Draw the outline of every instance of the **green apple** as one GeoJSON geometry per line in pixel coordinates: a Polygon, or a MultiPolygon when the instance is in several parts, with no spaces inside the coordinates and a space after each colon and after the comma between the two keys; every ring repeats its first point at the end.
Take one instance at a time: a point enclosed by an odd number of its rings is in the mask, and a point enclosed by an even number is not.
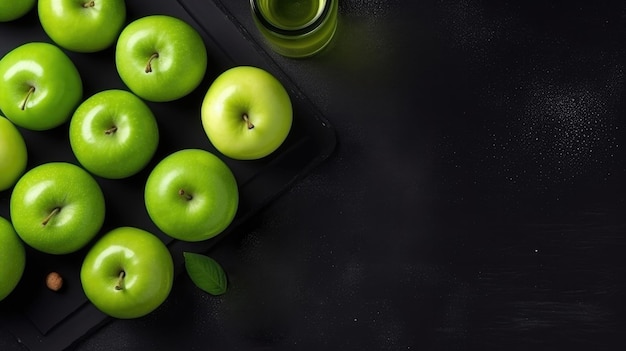
{"type": "Polygon", "coordinates": [[[203,40],[197,31],[186,22],[175,17],[164,15],[150,15],[136,20],[127,25],[122,31],[117,42],[115,56],[116,67],[120,77],[132,92],[146,100],[159,102],[176,100],[188,94],[198,86],[204,77],[207,66],[207,52],[203,40]]]}
{"type": "Polygon", "coordinates": [[[25,173],[18,181],[13,190],[10,200],[10,213],[14,228],[25,243],[36,249],[49,254],[67,254],[78,250],[85,246],[100,230],[105,217],[105,200],[100,186],[88,172],[76,165],[64,162],[50,162],[38,166],[25,173]]]}
{"type": "Polygon", "coordinates": [[[116,179],[125,178],[135,174],[144,168],[152,158],[157,148],[159,140],[159,132],[157,122],[150,108],[137,96],[127,91],[114,89],[97,93],[87,99],[76,109],[70,122],[69,135],[70,143],[74,154],[83,167],[92,173],[105,178],[116,179]]]}
{"type": "Polygon", "coordinates": [[[6,190],[15,185],[20,176],[24,173],[27,165],[27,148],[24,140],[19,130],[8,120],[0,115],[0,191],[6,190]]]}
{"type": "Polygon", "coordinates": [[[213,154],[207,151],[198,149],[186,149],[172,153],[160,161],[150,173],[146,182],[144,198],[147,211],[153,222],[166,234],[177,239],[191,242],[205,240],[215,236],[227,228],[234,218],[238,207],[239,199],[238,187],[235,177],[230,169],[223,161],[213,154]]]}
{"type": "Polygon", "coordinates": [[[38,0],[38,14],[43,29],[56,44],[68,50],[79,52],[95,52],[103,50],[113,45],[117,39],[126,20],[126,6],[124,0],[38,0]]]}
{"type": "Polygon", "coordinates": [[[144,230],[132,227],[120,227],[108,232],[91,247],[84,259],[80,272],[80,276],[83,289],[89,300],[102,312],[113,317],[123,319],[137,318],[152,312],[164,302],[170,293],[173,283],[174,269],[172,256],[163,242],[154,235],[144,230]]]}
{"type": "Polygon", "coordinates": [[[69,57],[59,48],[52,44],[40,42],[30,42],[17,47],[5,55],[0,61],[0,108],[8,119],[17,125],[27,129],[36,130],[47,130],[58,126],[67,121],[82,98],[83,87],[80,75],[76,67],[69,57]]]}
{"type": "Polygon", "coordinates": [[[0,0],[0,22],[6,22],[10,21],[15,20],[22,17],[28,13],[35,6],[36,0],[0,0]]]}
{"type": "Polygon", "coordinates": [[[26,258],[25,249],[22,242],[17,235],[11,223],[4,218],[0,217],[0,301],[7,297],[15,288],[21,279],[25,268],[26,258]]]}
{"type": "Polygon", "coordinates": [[[248,66],[238,66],[229,69],[218,76],[208,89],[201,106],[201,118],[203,127],[210,141],[219,152],[233,159],[244,160],[258,159],[267,156],[276,150],[286,139],[292,126],[293,112],[290,97],[282,84],[270,73],[260,68],[248,66]]]}

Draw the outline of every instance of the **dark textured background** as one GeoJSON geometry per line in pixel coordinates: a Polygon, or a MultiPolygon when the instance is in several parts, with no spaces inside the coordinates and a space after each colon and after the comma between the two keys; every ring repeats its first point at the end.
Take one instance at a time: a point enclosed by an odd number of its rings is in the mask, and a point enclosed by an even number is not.
{"type": "MultiPolygon", "coordinates": [[[[340,27],[331,50],[310,60],[289,60],[271,55],[325,114],[337,131],[339,144],[333,156],[208,253],[224,266],[230,280],[230,291],[221,297],[208,296],[183,276],[162,308],[142,319],[110,323],[78,345],[79,350],[143,349],[218,350],[369,350],[578,349],[615,350],[624,348],[625,314],[626,182],[625,127],[626,4],[622,2],[557,1],[545,2],[469,1],[345,0],[340,2],[340,27]]],[[[246,0],[231,1],[226,6],[246,28],[252,30],[246,0]]],[[[1,331],[0,350],[17,347],[9,335],[1,331]]]]}

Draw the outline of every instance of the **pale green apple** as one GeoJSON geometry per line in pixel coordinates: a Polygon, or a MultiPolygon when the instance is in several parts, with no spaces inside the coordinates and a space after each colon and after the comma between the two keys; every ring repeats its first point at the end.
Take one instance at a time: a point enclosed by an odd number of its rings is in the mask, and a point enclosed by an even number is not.
{"type": "Polygon", "coordinates": [[[248,66],[238,66],[227,70],[218,76],[208,89],[201,106],[201,116],[203,128],[214,147],[223,154],[233,159],[246,160],[258,159],[269,155],[280,147],[289,134],[293,120],[293,111],[290,97],[281,82],[268,72],[260,68],[248,66]]]}

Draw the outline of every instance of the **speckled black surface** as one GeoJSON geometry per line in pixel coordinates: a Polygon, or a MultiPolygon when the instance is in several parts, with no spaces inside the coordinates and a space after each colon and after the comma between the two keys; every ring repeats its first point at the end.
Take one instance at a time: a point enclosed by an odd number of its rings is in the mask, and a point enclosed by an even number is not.
{"type": "MultiPolygon", "coordinates": [[[[616,350],[624,348],[625,311],[626,183],[624,71],[626,63],[626,5],[622,2],[554,2],[346,0],[340,2],[340,28],[331,50],[310,60],[287,60],[270,54],[327,116],[338,132],[339,144],[333,156],[209,252],[227,271],[231,290],[219,298],[201,293],[186,277],[179,280],[166,304],[143,319],[110,323],[79,344],[77,350],[145,349],[168,350],[487,350],[570,349],[616,350]]],[[[245,28],[252,28],[245,0],[223,1],[245,28]]],[[[6,333],[0,332],[1,350],[20,349],[6,333]]]]}

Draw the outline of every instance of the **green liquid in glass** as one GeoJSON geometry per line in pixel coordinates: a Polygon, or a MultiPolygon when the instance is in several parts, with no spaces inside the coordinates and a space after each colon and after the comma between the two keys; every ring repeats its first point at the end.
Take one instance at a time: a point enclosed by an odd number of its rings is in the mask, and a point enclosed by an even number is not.
{"type": "Polygon", "coordinates": [[[295,29],[303,27],[313,20],[323,6],[319,6],[326,1],[314,0],[277,0],[273,1],[262,1],[259,3],[265,3],[268,11],[262,10],[268,20],[277,27],[288,29],[295,29]]]}
{"type": "Polygon", "coordinates": [[[337,20],[338,0],[250,0],[253,7],[253,14],[257,26],[271,48],[282,55],[290,57],[307,57],[315,54],[324,48],[331,40],[336,30],[337,20]],[[254,11],[255,6],[258,11],[254,11]]]}

